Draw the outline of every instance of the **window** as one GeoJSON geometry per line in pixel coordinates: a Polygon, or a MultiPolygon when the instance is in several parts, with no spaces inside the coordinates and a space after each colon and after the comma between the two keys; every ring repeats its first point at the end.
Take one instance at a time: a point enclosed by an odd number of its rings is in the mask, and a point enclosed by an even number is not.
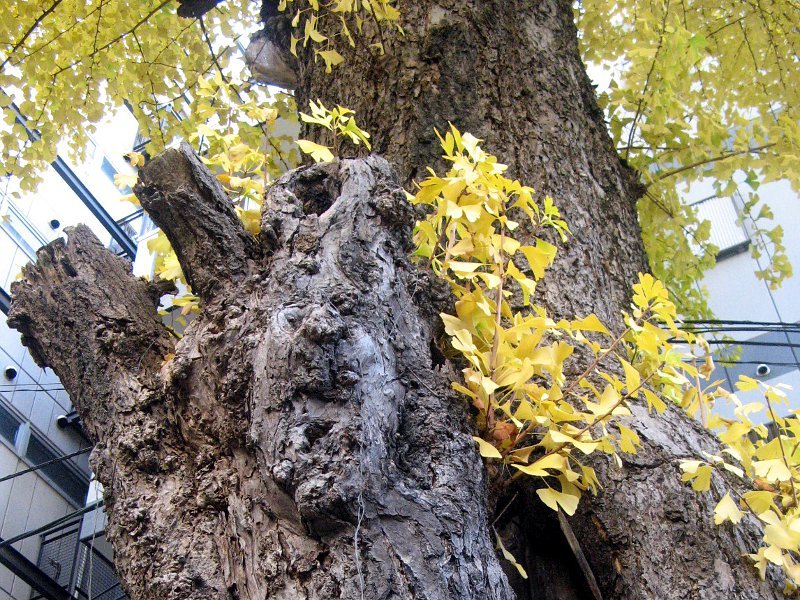
{"type": "MultiPolygon", "coordinates": [[[[109,179],[110,182],[116,186],[114,178],[118,173],[116,169],[106,157],[104,157],[101,166],[101,170],[105,176],[109,179]]],[[[121,194],[126,195],[131,194],[132,190],[127,186],[119,191],[121,194]]]]}
{"type": "MultiPolygon", "coordinates": [[[[80,473],[65,460],[41,468],[39,472],[70,498],[75,503],[82,506],[85,502],[89,484],[89,477],[80,473]]],[[[33,465],[38,465],[58,458],[60,455],[50,449],[36,432],[32,432],[25,451],[25,458],[33,465]]]]}
{"type": "Polygon", "coordinates": [[[139,237],[142,238],[149,234],[157,229],[156,224],[152,220],[147,213],[143,213],[139,237]]]}
{"type": "Polygon", "coordinates": [[[7,315],[10,309],[11,297],[7,291],[4,288],[0,287],[0,311],[7,315]]]}
{"type": "Polygon", "coordinates": [[[750,242],[748,234],[742,225],[738,223],[739,213],[732,197],[718,197],[714,196],[695,203],[691,206],[696,210],[699,221],[710,221],[711,227],[709,242],[719,249],[717,256],[718,260],[746,251],[750,242]]]}
{"type": "Polygon", "coordinates": [[[117,171],[106,157],[104,157],[101,166],[101,170],[106,177],[114,184],[114,177],[117,173],[117,171]]]}
{"type": "MultiPolygon", "coordinates": [[[[46,440],[45,436],[31,426],[31,424],[16,414],[12,408],[0,399],[0,437],[21,457],[32,467],[58,458],[64,455],[51,446],[46,440]]],[[[69,460],[62,460],[38,469],[37,474],[45,479],[76,506],[84,506],[89,486],[89,473],[82,470],[69,460]]]]}
{"type": "Polygon", "coordinates": [[[23,421],[8,410],[0,403],[0,436],[13,446],[15,443],[18,430],[23,421]]]}
{"type": "Polygon", "coordinates": [[[36,250],[49,242],[30,222],[12,202],[8,197],[3,204],[4,209],[0,213],[0,227],[26,255],[31,260],[35,260],[36,254],[36,250]]]}
{"type": "MultiPolygon", "coordinates": [[[[136,241],[136,229],[131,221],[125,219],[118,221],[118,223],[125,234],[132,240],[136,241]]],[[[112,238],[108,245],[108,249],[117,254],[120,255],[124,252],[120,244],[116,240],[112,238]]]]}

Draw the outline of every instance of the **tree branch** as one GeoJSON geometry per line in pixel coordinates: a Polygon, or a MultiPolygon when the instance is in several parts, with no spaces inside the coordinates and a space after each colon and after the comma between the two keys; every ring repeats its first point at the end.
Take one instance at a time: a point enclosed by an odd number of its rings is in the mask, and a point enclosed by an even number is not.
{"type": "Polygon", "coordinates": [[[170,149],[151,161],[141,169],[139,183],[133,188],[143,207],[164,232],[175,250],[187,281],[195,293],[206,301],[226,283],[240,280],[251,270],[249,264],[259,255],[255,240],[244,228],[235,211],[232,203],[215,177],[202,163],[188,144],[182,143],[179,149],[170,149]]]}
{"type": "Polygon", "coordinates": [[[145,281],[132,277],[130,263],[106,249],[86,225],[66,229],[68,240],[58,239],[39,250],[36,263],[24,267],[22,280],[12,284],[13,299],[8,324],[21,332],[23,342],[39,366],[52,368],[63,382],[71,398],[86,419],[87,430],[94,439],[99,439],[114,425],[116,412],[131,409],[144,390],[157,387],[157,373],[164,356],[173,351],[173,341],[157,315],[154,289],[145,281]]]}
{"type": "Polygon", "coordinates": [[[14,54],[27,40],[32,33],[47,16],[53,12],[62,1],[63,0],[55,0],[52,5],[48,8],[33,22],[20,39],[16,42],[7,56],[0,65],[0,71],[10,61],[14,54]]]}
{"type": "Polygon", "coordinates": [[[750,153],[757,153],[770,148],[776,145],[775,143],[769,143],[761,146],[722,154],[717,156],[706,158],[696,162],[666,172],[658,176],[654,183],[686,171],[718,161],[750,153]]]}
{"type": "Polygon", "coordinates": [[[57,68],[52,75],[56,77],[65,71],[79,64],[88,58],[92,58],[96,54],[105,50],[111,46],[123,40],[125,36],[135,32],[154,15],[173,0],[164,0],[145,15],[130,29],[98,48],[88,56],[83,56],[77,59],[66,66],[57,68]]]}

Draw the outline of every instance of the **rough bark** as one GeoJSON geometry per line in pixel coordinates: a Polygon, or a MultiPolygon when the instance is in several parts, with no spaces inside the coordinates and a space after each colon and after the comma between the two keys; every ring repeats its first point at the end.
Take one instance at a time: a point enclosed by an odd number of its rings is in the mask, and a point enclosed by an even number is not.
{"type": "Polygon", "coordinates": [[[97,443],[92,462],[106,492],[108,531],[127,590],[135,598],[427,598],[511,598],[512,594],[488,532],[484,471],[470,437],[460,430],[467,417],[462,402],[448,391],[450,373],[431,367],[435,298],[445,295],[408,263],[411,211],[385,160],[372,158],[301,169],[278,181],[267,196],[261,240],[250,239],[189,150],[167,152],[144,168],[136,193],[175,246],[184,269],[204,291],[202,312],[175,345],[159,322],[147,283],[133,278],[122,261],[103,249],[86,227],[69,230],[67,244],[59,241],[41,250],[38,261],[15,286],[11,320],[39,361],[58,372],[97,443]],[[228,255],[228,244],[240,244],[235,256],[228,255]]]}
{"type": "MultiPolygon", "coordinates": [[[[185,272],[201,293],[204,310],[176,346],[158,326],[148,287],[124,274],[119,262],[104,255],[84,230],[71,231],[69,243],[49,247],[15,290],[12,319],[38,358],[60,374],[98,443],[95,466],[108,494],[111,536],[130,592],[142,598],[589,598],[587,578],[555,517],[524,487],[499,496],[487,491],[482,468],[463,426],[467,421],[464,404],[447,391],[454,370],[431,346],[438,323],[434,305],[447,297],[407,263],[409,212],[384,162],[374,158],[300,170],[279,181],[266,200],[260,240],[252,240],[230,216],[223,197],[185,150],[166,155],[143,175],[142,201],[174,243],[185,272]],[[489,541],[487,500],[500,511],[517,494],[498,522],[518,558],[524,557],[531,580],[507,582],[489,541]],[[111,285],[96,264],[113,263],[111,285]],[[140,309],[124,309],[129,296],[140,309]]],[[[560,254],[540,298],[553,313],[571,316],[594,312],[609,323],[628,302],[629,284],[645,264],[636,218],[637,178],[616,158],[580,58],[568,0],[421,0],[401,3],[406,37],[383,30],[386,57],[367,52],[370,32],[333,77],[324,77],[308,55],[299,61],[299,100],[318,97],[353,108],[406,183],[437,162],[438,148],[433,127],[445,128],[448,120],[482,138],[516,176],[556,198],[575,235],[560,254]]],[[[570,525],[605,598],[775,598],[775,586],[759,582],[740,554],[755,549],[754,529],[716,529],[711,521],[713,503],[679,482],[677,462],[713,445],[711,438],[677,410],[657,419],[638,409],[636,427],[646,447],[619,472],[598,461],[603,490],[597,498],[588,498],[570,525]]]]}
{"type": "MultiPolygon", "coordinates": [[[[636,174],[621,163],[613,147],[578,50],[570,0],[414,0],[397,3],[403,16],[404,37],[384,26],[381,33],[368,30],[356,49],[350,51],[333,76],[326,76],[308,55],[300,64],[300,82],[296,92],[299,107],[316,98],[351,108],[373,137],[375,152],[385,157],[397,169],[402,182],[411,190],[413,180],[424,177],[428,166],[445,169],[434,128],[444,132],[450,123],[485,140],[485,148],[511,167],[510,174],[555,199],[575,235],[560,251],[553,272],[570,277],[567,285],[557,274],[543,290],[543,299],[554,312],[570,316],[594,311],[606,321],[618,320],[619,309],[628,305],[630,284],[646,264],[635,207],[639,191],[636,174]],[[385,57],[369,51],[365,45],[380,39],[386,44],[385,57]]],[[[321,135],[318,127],[303,134],[321,135]]]]}
{"type": "MultiPolygon", "coordinates": [[[[636,174],[623,164],[612,145],[590,81],[580,57],[570,0],[416,0],[399,2],[405,35],[401,37],[389,28],[368,30],[362,45],[348,53],[334,77],[322,75],[309,54],[300,57],[298,104],[317,98],[350,107],[373,137],[375,150],[388,158],[408,187],[430,164],[444,170],[434,129],[445,130],[449,121],[485,140],[485,148],[509,165],[512,175],[554,197],[574,236],[563,246],[538,298],[553,314],[571,316],[595,313],[607,323],[618,324],[620,311],[629,306],[629,287],[646,265],[635,206],[641,191],[636,174]],[[386,47],[385,57],[366,50],[366,44],[381,39],[386,47]]],[[[634,423],[645,447],[618,472],[600,460],[595,464],[604,487],[598,498],[587,498],[579,515],[570,520],[605,598],[741,598],[774,597],[777,587],[760,583],[742,554],[758,547],[753,527],[743,533],[713,526],[713,498],[699,496],[679,479],[678,461],[718,448],[709,434],[676,409],[656,420],[640,410],[634,423]]],[[[540,575],[525,583],[509,573],[521,598],[587,596],[586,574],[580,572],[552,514],[540,505],[519,500],[533,497],[533,489],[522,488],[492,499],[500,511],[516,492],[520,496],[504,514],[505,531],[520,554],[531,557],[527,570],[540,575]]],[[[321,134],[310,127],[307,137],[321,134]]]]}

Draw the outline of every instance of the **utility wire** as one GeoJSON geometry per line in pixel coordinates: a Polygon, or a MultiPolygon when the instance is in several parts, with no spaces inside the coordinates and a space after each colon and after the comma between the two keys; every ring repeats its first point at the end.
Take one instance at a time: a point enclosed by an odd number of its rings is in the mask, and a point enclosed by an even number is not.
{"type": "Polygon", "coordinates": [[[747,331],[769,333],[780,333],[789,332],[791,333],[800,331],[800,327],[778,327],[774,328],[759,326],[739,325],[741,326],[720,326],[694,325],[689,327],[681,327],[680,330],[692,332],[722,333],[730,331],[747,331]]]}
{"type": "Polygon", "coordinates": [[[23,382],[22,384],[5,386],[6,385],[0,385],[0,392],[4,392],[8,393],[13,392],[65,392],[65,388],[49,388],[45,389],[38,387],[33,387],[23,382]]]}
{"type": "MultiPolygon", "coordinates": [[[[762,342],[747,340],[705,340],[710,345],[724,345],[747,346],[772,347],[777,347],[800,348],[800,343],[778,342],[762,342]]],[[[682,343],[683,340],[672,338],[668,340],[671,343],[682,343]]]]}
{"type": "MultiPolygon", "coordinates": [[[[9,599],[13,600],[17,600],[17,597],[15,596],[5,588],[1,586],[0,587],[0,591],[1,591],[7,595],[9,599]]],[[[36,596],[39,598],[42,596],[36,596]]]]}
{"type": "Polygon", "coordinates": [[[721,324],[746,325],[784,326],[795,327],[800,326],[800,323],[794,322],[770,321],[737,320],[710,319],[704,320],[686,319],[688,320],[680,320],[679,323],[692,324],[721,324]]]}
{"type": "Polygon", "coordinates": [[[793,367],[798,366],[793,362],[780,362],[772,361],[768,359],[751,361],[727,360],[717,357],[715,362],[718,366],[739,365],[757,365],[764,364],[772,366],[793,367]]]}
{"type": "Polygon", "coordinates": [[[24,384],[12,385],[0,384],[0,391],[10,392],[15,391],[34,391],[51,392],[66,391],[64,387],[45,388],[31,384],[24,384]]]}
{"type": "Polygon", "coordinates": [[[747,340],[735,340],[731,341],[727,340],[706,340],[709,345],[734,345],[747,346],[770,347],[800,348],[800,343],[782,342],[763,342],[747,340]]]}
{"type": "Polygon", "coordinates": [[[42,468],[89,452],[94,446],[89,446],[91,447],[84,448],[69,454],[58,457],[44,462],[31,467],[0,478],[0,483],[1,483],[28,473],[36,471],[42,468]]]}

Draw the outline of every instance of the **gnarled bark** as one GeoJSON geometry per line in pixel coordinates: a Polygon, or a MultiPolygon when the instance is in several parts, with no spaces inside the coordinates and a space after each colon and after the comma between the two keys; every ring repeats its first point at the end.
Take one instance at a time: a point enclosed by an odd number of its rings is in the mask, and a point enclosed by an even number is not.
{"type": "MultiPolygon", "coordinates": [[[[266,199],[260,239],[251,240],[231,214],[218,190],[185,150],[168,154],[143,174],[142,201],[175,245],[185,272],[203,297],[203,312],[172,351],[171,339],[157,327],[148,289],[114,267],[111,286],[94,261],[112,262],[82,230],[72,230],[68,244],[51,246],[15,289],[12,319],[40,360],[57,370],[99,443],[94,462],[109,499],[109,533],[118,551],[118,564],[132,594],[142,598],[514,598],[593,597],[554,516],[524,487],[504,496],[487,493],[482,467],[463,428],[465,405],[448,392],[453,368],[430,347],[438,321],[434,305],[448,296],[407,264],[409,211],[384,161],[373,158],[299,170],[278,182],[266,199]],[[513,578],[513,593],[491,546],[486,500],[501,512],[514,492],[519,494],[497,523],[532,577],[528,582],[513,578]],[[130,296],[138,308],[120,315],[109,309],[130,296]],[[76,289],[85,306],[66,300],[76,289]]],[[[421,0],[401,3],[406,37],[383,30],[387,54],[380,58],[359,46],[332,77],[324,78],[310,55],[299,60],[299,95],[352,107],[406,183],[436,163],[439,152],[433,127],[445,128],[448,120],[482,138],[518,178],[554,196],[575,234],[559,256],[540,298],[553,313],[571,316],[594,312],[609,323],[628,302],[629,285],[645,264],[635,211],[638,183],[613,151],[580,58],[568,0],[421,0]]],[[[569,521],[604,598],[766,598],[778,596],[772,583],[760,583],[741,554],[756,548],[753,529],[714,528],[711,503],[680,482],[676,463],[715,443],[678,410],[656,419],[637,409],[636,427],[645,448],[619,472],[598,461],[603,490],[569,521]]]]}
{"type": "Polygon", "coordinates": [[[15,285],[11,320],[38,359],[58,372],[98,444],[92,459],[100,481],[104,484],[109,516],[108,531],[127,590],[134,598],[509,598],[512,594],[489,537],[484,473],[469,436],[460,430],[466,421],[463,404],[449,392],[449,374],[432,366],[435,285],[408,263],[411,211],[386,162],[378,157],[300,169],[277,181],[267,197],[260,241],[248,236],[198,160],[185,148],[167,152],[144,168],[136,193],[175,246],[183,268],[203,293],[203,311],[175,345],[160,325],[146,284],[135,278],[83,228],[68,230],[68,243],[56,242],[40,251],[38,265],[26,267],[24,280],[15,285]]]}
{"type": "MultiPolygon", "coordinates": [[[[573,234],[563,246],[536,299],[553,314],[571,317],[595,313],[606,323],[620,325],[620,311],[628,308],[630,288],[638,273],[647,269],[635,206],[641,191],[636,175],[617,157],[579,53],[571,0],[415,0],[400,3],[404,36],[387,27],[366,29],[363,46],[347,51],[333,78],[322,75],[308,50],[299,64],[298,105],[317,98],[353,109],[363,127],[373,135],[374,147],[395,165],[407,186],[431,164],[444,171],[434,127],[443,132],[450,123],[485,140],[484,147],[510,166],[510,174],[555,199],[573,234]],[[386,55],[366,51],[365,45],[381,40],[386,48],[386,55]]],[[[713,498],[700,496],[680,481],[678,463],[704,450],[717,450],[711,436],[678,410],[655,420],[639,410],[640,420],[631,422],[645,443],[642,451],[618,472],[599,460],[596,465],[604,487],[597,498],[586,498],[579,515],[569,520],[605,597],[640,598],[773,597],[776,587],[759,582],[743,553],[758,547],[753,528],[742,534],[712,524],[713,498]]],[[[518,541],[514,553],[532,558],[527,570],[541,575],[523,583],[509,571],[520,597],[540,598],[547,587],[555,598],[590,594],[580,570],[572,578],[552,575],[577,568],[550,509],[519,499],[533,497],[533,490],[525,487],[493,499],[500,511],[517,491],[520,495],[501,520],[507,535],[518,541]],[[551,523],[530,525],[531,518],[551,523]]],[[[324,132],[309,126],[306,137],[325,136],[324,132]]]]}

